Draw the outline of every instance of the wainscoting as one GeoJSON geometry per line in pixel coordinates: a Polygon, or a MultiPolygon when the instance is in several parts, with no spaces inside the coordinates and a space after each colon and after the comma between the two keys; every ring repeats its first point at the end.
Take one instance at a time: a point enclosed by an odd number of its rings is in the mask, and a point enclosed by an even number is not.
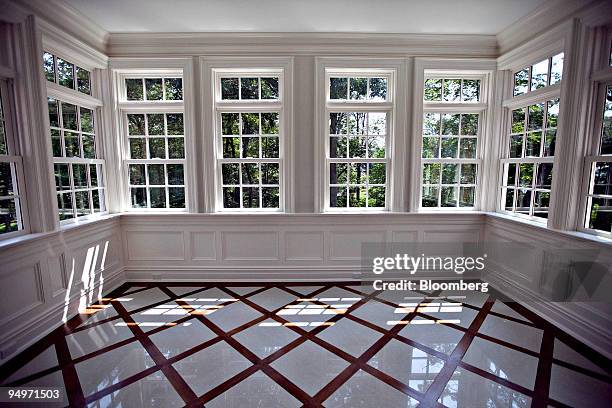
{"type": "Polygon", "coordinates": [[[484,278],[506,294],[520,299],[525,305],[609,357],[606,347],[612,340],[612,309],[607,302],[552,302],[545,300],[549,284],[543,275],[546,249],[596,249],[599,263],[607,266],[599,291],[612,284],[612,246],[608,243],[585,239],[578,235],[558,232],[485,213],[459,214],[379,214],[374,215],[292,214],[249,215],[243,214],[122,214],[85,225],[35,237],[0,249],[0,283],[5,292],[0,299],[0,345],[1,361],[31,343],[74,314],[88,302],[125,281],[220,281],[224,282],[243,281],[347,280],[360,278],[362,244],[374,242],[468,242],[481,243],[500,242],[517,243],[534,249],[509,257],[493,253],[489,255],[486,274],[463,276],[484,278]]]}
{"type": "Polygon", "coordinates": [[[0,361],[5,361],[7,357],[29,345],[76,314],[78,310],[124,282],[121,238],[119,217],[115,216],[82,226],[75,226],[62,231],[45,234],[37,234],[24,242],[8,245],[0,250],[0,286],[2,290],[0,301],[0,361]]]}

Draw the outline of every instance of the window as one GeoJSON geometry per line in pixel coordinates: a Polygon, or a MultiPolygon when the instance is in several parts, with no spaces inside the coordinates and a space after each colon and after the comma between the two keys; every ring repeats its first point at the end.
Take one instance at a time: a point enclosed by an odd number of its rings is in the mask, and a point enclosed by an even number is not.
{"type": "Polygon", "coordinates": [[[22,213],[23,199],[19,189],[23,185],[22,158],[18,155],[16,150],[17,146],[11,120],[10,101],[11,96],[8,81],[1,78],[0,83],[0,236],[3,238],[17,235],[26,230],[22,213]]]}
{"type": "Polygon", "coordinates": [[[592,230],[610,233],[612,232],[612,84],[608,83],[607,85],[600,87],[605,91],[603,103],[603,111],[598,122],[597,155],[586,158],[590,172],[590,180],[587,198],[587,210],[585,220],[585,227],[592,230]]]}
{"type": "Polygon", "coordinates": [[[421,153],[421,208],[433,209],[438,208],[454,209],[461,208],[471,209],[475,207],[478,182],[478,170],[480,162],[480,145],[479,141],[481,116],[486,106],[482,101],[482,77],[446,77],[426,72],[424,81],[422,138],[421,153]]]}
{"type": "Polygon", "coordinates": [[[105,161],[99,158],[97,146],[99,142],[96,136],[95,111],[92,107],[79,106],[62,100],[48,97],[48,107],[58,207],[60,221],[70,220],[106,211],[105,202],[105,161]]]}
{"type": "Polygon", "coordinates": [[[102,104],[100,100],[92,96],[92,87],[91,72],[80,67],[59,56],[44,51],[43,56],[43,70],[47,80],[48,110],[59,220],[63,223],[106,212],[105,162],[102,158],[100,141],[98,137],[98,122],[99,109],[102,104]]]}
{"type": "Polygon", "coordinates": [[[559,83],[562,78],[564,53],[560,53],[553,56],[514,73],[514,88],[513,95],[516,96],[522,95],[535,90],[559,83]]]}
{"type": "Polygon", "coordinates": [[[134,209],[173,210],[186,211],[185,146],[185,132],[183,98],[183,79],[174,71],[166,76],[121,76],[121,108],[127,144],[127,158],[124,162],[127,174],[130,207],[134,209]]]}
{"type": "Polygon", "coordinates": [[[283,174],[285,136],[283,130],[283,70],[234,70],[215,69],[215,96],[214,100],[215,114],[215,154],[217,165],[217,208],[229,211],[251,210],[268,211],[280,211],[284,209],[283,174]]]}
{"type": "Polygon", "coordinates": [[[553,176],[553,170],[560,106],[560,87],[553,88],[545,93],[529,93],[532,91],[558,83],[561,79],[563,64],[563,53],[559,53],[514,74],[514,87],[511,98],[503,102],[507,113],[507,136],[504,147],[505,151],[501,169],[501,196],[500,207],[502,211],[544,222],[548,218],[553,176]]]}
{"type": "Polygon", "coordinates": [[[334,211],[352,209],[362,209],[384,210],[388,209],[388,202],[390,158],[391,118],[394,108],[392,93],[393,70],[367,70],[349,71],[327,69],[326,74],[326,100],[325,119],[328,123],[326,139],[326,157],[325,168],[327,184],[327,197],[324,209],[334,211]]]}
{"type": "Polygon", "coordinates": [[[55,83],[67,88],[73,89],[88,95],[91,95],[91,72],[72,63],[62,58],[56,56],[48,52],[43,52],[43,67],[46,79],[50,82],[55,83]]]}

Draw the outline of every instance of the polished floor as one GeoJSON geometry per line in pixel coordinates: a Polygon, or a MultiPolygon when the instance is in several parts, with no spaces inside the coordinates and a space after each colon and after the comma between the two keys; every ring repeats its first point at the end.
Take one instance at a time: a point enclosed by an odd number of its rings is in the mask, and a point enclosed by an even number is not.
{"type": "Polygon", "coordinates": [[[612,401],[612,362],[516,303],[503,303],[490,293],[462,293],[378,292],[357,283],[285,284],[137,284],[126,284],[1,367],[0,382],[4,385],[65,386],[68,400],[57,406],[92,407],[221,407],[228,408],[261,407],[422,407],[604,407],[612,401]]]}

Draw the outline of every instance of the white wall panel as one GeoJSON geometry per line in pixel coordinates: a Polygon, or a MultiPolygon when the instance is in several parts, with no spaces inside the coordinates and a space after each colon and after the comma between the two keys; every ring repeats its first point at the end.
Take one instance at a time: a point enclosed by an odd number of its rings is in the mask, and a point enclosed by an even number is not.
{"type": "Polygon", "coordinates": [[[285,250],[285,261],[323,261],[325,256],[324,251],[324,233],[320,231],[303,231],[299,232],[295,231],[291,231],[284,234],[285,250]]]}
{"type": "Polygon", "coordinates": [[[222,242],[222,259],[225,261],[255,261],[264,260],[279,261],[279,237],[277,232],[271,231],[246,231],[242,232],[222,232],[221,236],[222,242]]]}
{"type": "Polygon", "coordinates": [[[126,234],[127,255],[129,260],[152,261],[180,260],[184,259],[185,252],[184,233],[180,231],[131,231],[126,234]]]}
{"type": "Polygon", "coordinates": [[[191,240],[191,259],[195,261],[212,261],[216,260],[216,236],[215,232],[191,232],[190,238],[191,240]]]}

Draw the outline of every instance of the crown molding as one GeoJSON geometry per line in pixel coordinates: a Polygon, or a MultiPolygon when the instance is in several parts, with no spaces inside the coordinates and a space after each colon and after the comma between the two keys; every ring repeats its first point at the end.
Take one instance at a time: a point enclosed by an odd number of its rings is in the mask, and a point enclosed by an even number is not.
{"type": "Polygon", "coordinates": [[[445,35],[368,33],[205,33],[109,33],[106,52],[110,57],[123,56],[188,55],[223,55],[239,53],[243,54],[340,55],[379,54],[392,55],[423,55],[493,57],[497,57],[497,48],[496,37],[491,35],[445,35]]]}
{"type": "Polygon", "coordinates": [[[52,27],[54,31],[63,30],[68,36],[72,36],[91,47],[101,54],[105,52],[108,32],[102,28],[92,20],[63,0],[8,0],[26,13],[33,14],[41,21],[45,22],[47,27],[52,27]]]}
{"type": "Polygon", "coordinates": [[[496,36],[499,49],[499,54],[502,55],[523,44],[530,40],[534,37],[552,28],[556,25],[562,22],[578,15],[582,12],[602,3],[607,0],[548,0],[541,5],[532,12],[523,17],[500,32],[496,36]]]}

